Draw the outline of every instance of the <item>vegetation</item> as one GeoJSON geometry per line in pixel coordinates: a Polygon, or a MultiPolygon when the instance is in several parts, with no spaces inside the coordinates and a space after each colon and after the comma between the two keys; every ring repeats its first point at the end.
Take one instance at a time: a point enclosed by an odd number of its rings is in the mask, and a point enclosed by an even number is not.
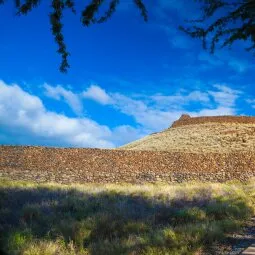
{"type": "Polygon", "coordinates": [[[220,184],[208,184],[148,185],[82,185],[68,186],[56,184],[37,184],[0,179],[0,254],[42,255],[71,254],[75,255],[92,254],[100,255],[139,254],[195,254],[195,252],[210,248],[216,242],[221,241],[233,232],[240,230],[246,220],[254,214],[255,187],[254,182],[246,185],[238,183],[220,184]]]}
{"type": "MultiPolygon", "coordinates": [[[[50,21],[52,34],[58,46],[57,52],[60,54],[62,59],[60,67],[60,72],[67,72],[68,68],[70,67],[68,61],[68,57],[70,54],[67,50],[64,38],[63,29],[63,23],[62,23],[64,11],[67,10],[71,10],[75,14],[77,13],[77,9],[75,3],[79,4],[74,0],[51,0],[51,10],[49,14],[50,21]]],[[[101,7],[105,4],[105,0],[93,0],[81,10],[81,24],[88,27],[92,24],[98,24],[106,22],[113,14],[120,2],[120,0],[110,0],[108,7],[104,13],[100,17],[96,17],[101,7]]],[[[13,0],[17,15],[26,15],[41,4],[42,0],[28,0],[24,1],[18,0],[13,0]]],[[[147,11],[144,4],[143,4],[142,0],[133,0],[134,4],[138,7],[145,21],[147,21],[147,11]]],[[[0,0],[0,5],[5,3],[7,0],[0,0]]]]}
{"type": "Polygon", "coordinates": [[[235,42],[241,40],[250,42],[250,46],[246,48],[249,51],[255,51],[255,25],[254,21],[255,15],[255,0],[196,0],[201,3],[202,18],[197,20],[189,21],[194,24],[190,28],[179,27],[184,31],[194,38],[202,39],[204,48],[207,48],[207,38],[210,42],[210,50],[213,54],[217,44],[221,44],[221,47],[231,46],[235,42]]]}
{"type": "MultiPolygon", "coordinates": [[[[222,41],[222,47],[231,46],[235,41],[242,40],[251,40],[251,45],[246,49],[251,50],[255,50],[255,26],[254,22],[255,10],[255,0],[194,0],[201,4],[202,19],[188,21],[194,24],[190,27],[179,27],[184,31],[194,38],[198,38],[202,39],[204,48],[207,46],[206,39],[210,38],[210,46],[211,52],[214,52],[216,44],[222,41]]],[[[68,58],[70,54],[67,49],[64,38],[63,29],[63,16],[65,10],[70,10],[75,14],[77,13],[77,9],[76,5],[78,1],[72,0],[51,0],[51,10],[49,14],[51,30],[58,47],[57,51],[61,56],[62,59],[60,67],[60,72],[67,72],[69,67],[68,58]]],[[[100,0],[91,0],[90,3],[80,10],[81,15],[80,18],[82,25],[87,26],[94,24],[98,24],[106,22],[115,12],[121,0],[109,0],[105,12],[97,17],[98,13],[100,13],[101,7],[104,6],[106,1],[100,0]]],[[[28,0],[24,1],[18,0],[13,0],[17,16],[18,15],[26,15],[41,4],[42,0],[28,0]]],[[[148,19],[148,12],[143,0],[132,0],[141,13],[141,15],[146,22],[148,19]]],[[[8,1],[6,0],[0,0],[0,5],[8,1]]]]}
{"type": "Polygon", "coordinates": [[[224,123],[210,122],[201,124],[197,123],[194,125],[186,125],[174,128],[169,128],[156,134],[150,135],[120,147],[119,149],[132,150],[158,151],[181,152],[204,153],[244,153],[254,151],[255,135],[255,124],[251,123],[250,124],[242,123],[227,123],[227,121],[224,123]]]}

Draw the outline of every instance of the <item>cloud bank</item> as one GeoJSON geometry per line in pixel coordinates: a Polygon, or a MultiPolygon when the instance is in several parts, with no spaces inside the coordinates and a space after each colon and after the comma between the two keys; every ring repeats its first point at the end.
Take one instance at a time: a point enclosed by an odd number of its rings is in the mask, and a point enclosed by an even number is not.
{"type": "Polygon", "coordinates": [[[242,91],[231,89],[227,85],[217,84],[207,91],[197,90],[189,92],[185,91],[180,91],[174,94],[138,95],[134,96],[121,93],[108,91],[97,85],[91,85],[81,92],[75,92],[60,85],[54,87],[48,84],[44,84],[44,95],[58,101],[63,100],[77,116],[72,117],[49,110],[40,97],[27,92],[22,87],[17,84],[7,84],[0,80],[0,143],[44,145],[60,146],[83,147],[113,148],[139,138],[152,132],[159,131],[170,126],[173,121],[180,117],[181,113],[187,113],[193,116],[208,115],[231,115],[237,113],[236,101],[242,97],[242,91]],[[100,107],[109,106],[111,111],[115,111],[133,118],[135,125],[131,125],[128,123],[111,128],[87,117],[82,117],[84,100],[92,100],[98,103],[98,111],[100,114],[100,107]],[[198,105],[198,110],[189,110],[194,103],[198,105]]]}

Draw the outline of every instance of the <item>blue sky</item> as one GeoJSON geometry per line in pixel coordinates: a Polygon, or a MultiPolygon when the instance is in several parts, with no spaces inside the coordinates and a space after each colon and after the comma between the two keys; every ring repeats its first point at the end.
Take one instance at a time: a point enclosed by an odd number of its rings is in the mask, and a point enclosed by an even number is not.
{"type": "Polygon", "coordinates": [[[71,53],[70,62],[71,68],[66,75],[58,71],[60,57],[56,52],[57,48],[50,31],[47,1],[27,16],[17,17],[11,1],[0,7],[0,25],[1,29],[0,52],[0,144],[40,145],[53,146],[114,148],[149,134],[166,128],[183,113],[188,113],[193,116],[210,115],[254,115],[255,107],[255,96],[254,81],[255,59],[253,55],[245,51],[244,43],[236,43],[231,49],[217,50],[213,56],[202,49],[201,42],[190,38],[177,29],[187,17],[199,16],[198,5],[188,0],[159,0],[156,7],[152,1],[146,1],[150,19],[146,24],[140,16],[139,12],[129,0],[123,0],[110,22],[85,28],[80,23],[79,16],[66,11],[64,18],[64,34],[68,49],[71,53]]]}

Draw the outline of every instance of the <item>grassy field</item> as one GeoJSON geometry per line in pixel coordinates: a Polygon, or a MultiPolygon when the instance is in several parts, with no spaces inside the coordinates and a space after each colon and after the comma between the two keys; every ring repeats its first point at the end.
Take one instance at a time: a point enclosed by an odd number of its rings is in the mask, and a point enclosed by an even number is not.
{"type": "Polygon", "coordinates": [[[137,150],[160,151],[180,152],[205,153],[219,153],[240,152],[255,151],[255,124],[222,123],[204,123],[206,124],[194,125],[190,125],[173,128],[170,128],[156,134],[150,135],[121,147],[118,149],[137,150]]]}
{"type": "Polygon", "coordinates": [[[236,231],[240,231],[243,225],[254,213],[255,187],[254,182],[246,185],[238,183],[220,184],[200,184],[156,185],[83,185],[67,186],[55,184],[36,184],[25,182],[17,182],[0,179],[0,254],[45,255],[80,255],[85,254],[100,255],[143,254],[154,255],[167,254],[171,255],[194,254],[200,254],[236,231]]]}

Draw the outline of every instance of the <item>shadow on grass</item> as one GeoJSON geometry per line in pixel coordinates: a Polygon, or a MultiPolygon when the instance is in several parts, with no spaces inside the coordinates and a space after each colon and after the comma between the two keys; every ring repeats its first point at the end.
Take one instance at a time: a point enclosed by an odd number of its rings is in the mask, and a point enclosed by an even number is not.
{"type": "Polygon", "coordinates": [[[191,254],[204,247],[209,246],[215,242],[223,239],[226,233],[234,231],[240,227],[243,221],[251,216],[252,211],[244,197],[229,196],[212,198],[212,194],[210,189],[202,191],[197,194],[190,196],[184,192],[179,192],[171,199],[163,195],[150,197],[139,193],[127,194],[112,190],[107,190],[99,192],[80,191],[75,189],[53,189],[49,187],[38,187],[31,188],[16,187],[6,188],[0,187],[0,244],[3,254],[57,254],[58,250],[63,254],[90,254],[95,255],[108,254],[191,254]],[[59,244],[57,248],[52,243],[48,253],[36,253],[31,252],[37,245],[39,250],[49,246],[52,241],[59,244]],[[43,246],[40,240],[49,244],[43,246]],[[31,251],[26,253],[25,250],[31,251]]]}

